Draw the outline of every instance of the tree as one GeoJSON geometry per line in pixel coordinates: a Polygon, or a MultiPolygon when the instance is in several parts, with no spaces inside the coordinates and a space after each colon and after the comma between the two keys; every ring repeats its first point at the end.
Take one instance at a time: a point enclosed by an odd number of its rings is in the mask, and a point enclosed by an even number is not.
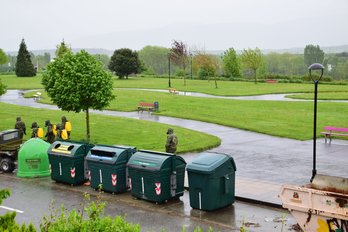
{"type": "Polygon", "coordinates": [[[114,99],[112,85],[112,75],[104,70],[102,64],[96,60],[93,56],[83,50],[76,54],[68,53],[47,65],[47,70],[43,75],[42,83],[52,101],[60,108],[65,111],[73,111],[77,112],[84,111],[86,114],[86,139],[88,143],[90,140],[89,109],[101,110],[108,105],[110,101],[114,99]]]}
{"type": "Polygon", "coordinates": [[[135,74],[139,73],[141,66],[140,60],[139,60],[137,52],[127,48],[123,48],[121,49],[115,50],[110,60],[109,66],[108,66],[110,70],[116,73],[119,77],[121,79],[125,77],[128,79],[129,74],[135,74]]]}
{"type": "Polygon", "coordinates": [[[103,68],[106,70],[109,68],[107,67],[110,62],[110,57],[108,55],[104,54],[96,54],[94,55],[93,55],[97,60],[103,64],[103,68]]]}
{"type": "Polygon", "coordinates": [[[257,70],[262,66],[263,62],[263,56],[261,50],[258,48],[252,49],[248,48],[250,49],[244,49],[241,55],[241,61],[244,67],[248,69],[252,69],[254,73],[254,75],[255,85],[257,82],[257,70]]]}
{"type": "Polygon", "coordinates": [[[241,75],[241,69],[240,64],[235,51],[233,48],[229,48],[231,49],[226,50],[223,55],[223,63],[225,72],[228,76],[233,77],[240,77],[241,75]]]}
{"type": "Polygon", "coordinates": [[[168,48],[156,46],[146,46],[139,51],[139,58],[144,64],[145,68],[149,73],[153,74],[162,75],[167,73],[168,71],[168,54],[170,50],[168,48]]]}
{"type": "Polygon", "coordinates": [[[27,47],[25,43],[24,39],[22,39],[18,53],[17,57],[16,68],[16,75],[19,77],[31,77],[36,75],[36,72],[34,66],[31,61],[31,57],[29,51],[28,53],[27,47]]]}
{"type": "Polygon", "coordinates": [[[218,68],[218,61],[216,57],[212,55],[207,54],[203,52],[204,53],[200,53],[194,56],[193,61],[193,65],[195,70],[197,70],[199,78],[204,79],[209,79],[209,77],[214,77],[215,83],[215,87],[217,88],[216,72],[218,68]]]}
{"type": "Polygon", "coordinates": [[[324,54],[323,50],[320,49],[319,45],[313,45],[309,44],[311,45],[306,45],[305,49],[304,50],[304,60],[305,64],[307,67],[314,63],[322,63],[324,59],[324,54]]]}
{"type": "Polygon", "coordinates": [[[0,78],[0,96],[6,93],[6,85],[3,84],[0,78]]]}
{"type": "Polygon", "coordinates": [[[185,45],[182,41],[178,41],[174,40],[173,44],[172,42],[172,47],[170,51],[170,58],[174,63],[182,67],[183,70],[185,74],[184,77],[184,84],[186,87],[186,77],[185,79],[186,73],[186,68],[188,61],[188,53],[186,43],[185,45]]]}
{"type": "Polygon", "coordinates": [[[6,54],[0,47],[0,65],[3,64],[7,63],[8,59],[6,54]]]}
{"type": "Polygon", "coordinates": [[[60,44],[56,46],[57,48],[55,52],[56,57],[61,57],[66,53],[71,52],[71,50],[70,46],[68,46],[66,45],[64,39],[60,44]]]}

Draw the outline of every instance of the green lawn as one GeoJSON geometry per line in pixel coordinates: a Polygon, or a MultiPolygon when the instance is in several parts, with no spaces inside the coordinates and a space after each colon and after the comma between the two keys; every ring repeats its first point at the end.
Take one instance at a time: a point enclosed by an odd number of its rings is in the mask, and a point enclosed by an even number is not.
{"type": "MultiPolygon", "coordinates": [[[[135,146],[139,149],[146,149],[151,150],[164,151],[164,147],[166,140],[166,132],[169,125],[144,121],[140,120],[90,114],[91,138],[91,143],[95,143],[112,145],[114,144],[135,146]]],[[[6,130],[14,127],[17,116],[21,116],[27,127],[27,134],[24,139],[29,139],[31,134],[31,123],[34,121],[38,122],[39,126],[43,127],[45,120],[50,119],[52,123],[59,123],[62,115],[65,115],[72,122],[73,130],[70,139],[80,141],[85,139],[85,113],[70,113],[59,111],[16,106],[10,104],[0,103],[0,118],[1,122],[0,127],[0,131],[6,130]]],[[[193,151],[198,151],[205,150],[212,147],[218,146],[220,142],[219,138],[213,136],[179,127],[175,127],[169,126],[173,128],[179,139],[178,153],[193,151]]]]}
{"type": "MultiPolygon", "coordinates": [[[[277,84],[261,83],[255,84],[252,82],[242,82],[222,81],[218,81],[218,89],[215,88],[214,81],[200,80],[192,80],[188,79],[185,87],[182,79],[171,79],[172,87],[174,87],[180,91],[198,92],[222,96],[239,96],[282,93],[304,93],[313,92],[314,88],[314,84],[275,83],[277,84]]],[[[114,88],[137,88],[168,89],[168,79],[164,78],[150,78],[133,78],[126,80],[122,80],[114,78],[114,88]]],[[[14,75],[1,75],[2,82],[6,85],[8,89],[42,89],[41,80],[42,76],[39,73],[37,77],[19,78],[14,75]]],[[[348,85],[329,85],[319,84],[319,92],[348,92],[348,85]]]]}
{"type": "MultiPolygon", "coordinates": [[[[319,100],[348,100],[348,92],[319,92],[317,97],[318,97],[319,100]]],[[[296,99],[306,99],[313,100],[314,96],[314,94],[312,93],[305,93],[301,94],[288,95],[285,97],[296,99]]]]}
{"type": "MultiPolygon", "coordinates": [[[[135,111],[140,101],[151,102],[158,101],[160,106],[160,110],[157,114],[175,117],[191,119],[209,122],[277,136],[305,140],[312,138],[313,124],[313,102],[293,102],[271,101],[252,101],[240,100],[218,99],[192,97],[186,96],[172,95],[168,93],[164,93],[134,90],[115,90],[116,98],[107,109],[121,111],[135,111]]],[[[348,125],[348,108],[346,103],[318,102],[318,137],[322,127],[327,125],[340,126],[344,127],[348,125]]],[[[43,102],[50,103],[46,96],[43,102]]]]}

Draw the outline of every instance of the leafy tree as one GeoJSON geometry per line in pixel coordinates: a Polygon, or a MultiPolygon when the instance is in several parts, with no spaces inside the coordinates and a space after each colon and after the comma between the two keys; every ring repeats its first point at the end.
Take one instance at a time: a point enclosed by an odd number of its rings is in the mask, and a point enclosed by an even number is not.
{"type": "Polygon", "coordinates": [[[115,50],[110,60],[109,66],[108,66],[110,70],[116,73],[119,77],[121,79],[125,77],[128,79],[129,74],[135,74],[139,73],[141,66],[141,64],[137,52],[127,48],[123,48],[121,49],[115,50]]]}
{"type": "Polygon", "coordinates": [[[144,63],[145,69],[149,72],[154,74],[161,75],[166,74],[168,71],[168,54],[170,50],[167,48],[156,46],[146,46],[139,51],[139,59],[144,63]]]}
{"type": "Polygon", "coordinates": [[[320,49],[319,45],[313,45],[309,44],[311,45],[307,45],[304,50],[304,60],[305,64],[307,67],[314,63],[322,63],[324,59],[324,54],[323,50],[320,49]]]}
{"type": "Polygon", "coordinates": [[[248,48],[250,49],[244,49],[241,55],[241,61],[244,67],[248,69],[252,69],[253,71],[254,75],[255,85],[257,82],[257,72],[259,68],[263,65],[263,56],[261,50],[258,48],[252,49],[248,48]]]}
{"type": "Polygon", "coordinates": [[[106,71],[108,69],[108,65],[110,62],[110,57],[108,55],[104,54],[94,54],[96,55],[92,55],[96,58],[96,60],[100,61],[103,65],[103,67],[106,71]]]}
{"type": "Polygon", "coordinates": [[[218,68],[219,65],[218,64],[217,58],[215,56],[204,53],[200,53],[196,55],[195,55],[193,59],[193,66],[195,70],[198,70],[198,74],[199,78],[204,79],[206,79],[210,77],[214,77],[215,83],[215,87],[217,88],[216,72],[218,68]]]}
{"type": "Polygon", "coordinates": [[[7,59],[8,60],[7,56],[4,51],[0,48],[0,65],[3,64],[7,63],[7,59]]]}
{"type": "MultiPolygon", "coordinates": [[[[181,66],[185,74],[186,74],[186,67],[188,63],[188,53],[186,43],[185,45],[182,41],[178,41],[174,40],[173,44],[172,42],[172,47],[170,51],[170,58],[173,62],[173,63],[178,65],[181,66]]],[[[186,87],[186,80],[185,76],[187,75],[184,75],[184,84],[186,87]]]]}
{"type": "Polygon", "coordinates": [[[223,55],[223,63],[225,72],[228,76],[235,77],[240,77],[241,75],[241,69],[240,64],[235,51],[233,48],[229,48],[231,49],[226,50],[223,55]]]}
{"type": "Polygon", "coordinates": [[[25,43],[24,39],[22,39],[18,53],[17,57],[16,68],[16,75],[19,77],[31,77],[36,75],[36,72],[34,66],[31,61],[31,57],[29,51],[28,53],[27,47],[25,43]]]}
{"type": "Polygon", "coordinates": [[[70,46],[66,45],[65,41],[63,40],[60,44],[56,46],[57,48],[55,52],[56,57],[61,57],[66,53],[71,52],[71,50],[70,46]]]}
{"type": "Polygon", "coordinates": [[[6,85],[3,84],[0,78],[0,96],[6,93],[6,85]]]}
{"type": "Polygon", "coordinates": [[[68,53],[47,65],[47,70],[43,76],[42,83],[49,96],[58,107],[65,111],[73,111],[77,112],[84,111],[86,114],[86,139],[88,143],[90,140],[89,109],[101,110],[108,105],[111,100],[115,98],[112,93],[112,75],[104,70],[101,63],[96,60],[93,56],[83,50],[76,54],[68,53]]]}

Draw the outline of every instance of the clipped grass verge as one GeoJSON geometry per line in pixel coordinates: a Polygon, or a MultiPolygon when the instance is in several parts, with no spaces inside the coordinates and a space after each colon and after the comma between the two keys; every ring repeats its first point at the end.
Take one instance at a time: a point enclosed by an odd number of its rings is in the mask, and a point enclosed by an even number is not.
{"type": "MultiPolygon", "coordinates": [[[[348,100],[348,92],[319,92],[317,98],[318,96],[318,100],[348,100]]],[[[300,99],[313,100],[314,96],[314,93],[304,93],[302,94],[298,94],[288,95],[285,97],[296,99],[300,99]]]]}
{"type": "MultiPolygon", "coordinates": [[[[183,153],[191,151],[202,151],[220,145],[221,141],[217,137],[176,126],[171,126],[164,124],[125,118],[90,114],[91,143],[114,145],[114,144],[123,145],[135,146],[139,149],[144,149],[160,151],[165,151],[164,147],[166,140],[166,132],[168,127],[172,127],[179,138],[178,153],[183,153]]],[[[2,123],[0,125],[0,131],[12,128],[14,128],[16,117],[21,116],[27,127],[27,134],[23,139],[28,140],[31,135],[31,123],[35,121],[38,122],[39,126],[43,127],[45,120],[50,119],[52,123],[59,123],[62,115],[65,115],[72,123],[73,130],[71,136],[72,140],[80,141],[86,139],[85,113],[69,113],[62,111],[39,109],[27,107],[23,107],[4,103],[0,103],[0,119],[2,123]]]]}

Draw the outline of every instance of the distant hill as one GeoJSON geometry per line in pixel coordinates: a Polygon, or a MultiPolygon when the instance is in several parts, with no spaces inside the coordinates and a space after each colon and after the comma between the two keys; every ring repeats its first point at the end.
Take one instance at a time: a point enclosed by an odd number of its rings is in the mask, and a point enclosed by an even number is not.
{"type": "MultiPolygon", "coordinates": [[[[276,49],[261,49],[264,54],[272,53],[270,52],[281,53],[302,54],[303,54],[304,50],[304,46],[303,48],[298,47],[298,48],[276,49]]],[[[76,48],[78,49],[73,49],[73,52],[77,52],[81,50],[85,50],[91,54],[105,54],[109,56],[111,56],[112,55],[114,51],[106,49],[98,48],[76,48]]],[[[335,46],[321,47],[321,48],[326,54],[333,53],[337,53],[348,52],[348,45],[341,45],[339,46],[335,46]]],[[[57,49],[48,49],[44,50],[34,50],[30,51],[32,52],[36,55],[44,55],[44,53],[50,53],[51,57],[55,57],[55,50],[57,49]]],[[[224,50],[213,50],[209,51],[205,51],[209,54],[219,55],[223,54],[224,50]]],[[[17,51],[10,51],[12,52],[8,52],[8,54],[13,55],[17,55],[17,51]]],[[[242,50],[241,50],[237,50],[237,53],[241,54],[242,50]]]]}

